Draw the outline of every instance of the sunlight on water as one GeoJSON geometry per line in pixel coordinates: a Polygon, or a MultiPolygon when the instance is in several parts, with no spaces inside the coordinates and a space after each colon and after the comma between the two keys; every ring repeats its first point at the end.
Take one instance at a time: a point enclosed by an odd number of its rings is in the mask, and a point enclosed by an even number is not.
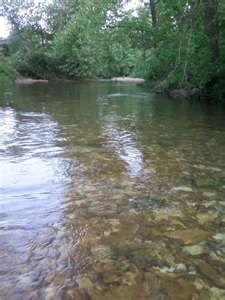
{"type": "Polygon", "coordinates": [[[105,132],[106,139],[108,140],[109,146],[110,149],[113,150],[114,154],[118,155],[118,158],[125,162],[126,166],[127,173],[131,176],[136,176],[140,175],[140,173],[143,167],[143,159],[141,151],[137,148],[135,141],[135,140],[129,132],[123,131],[115,127],[109,122],[110,123],[106,125],[105,132]]]}

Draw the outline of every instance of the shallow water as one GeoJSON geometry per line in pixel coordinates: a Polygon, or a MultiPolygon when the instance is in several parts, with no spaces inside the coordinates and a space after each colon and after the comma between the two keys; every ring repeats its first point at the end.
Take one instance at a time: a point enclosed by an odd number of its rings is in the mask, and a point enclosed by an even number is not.
{"type": "Polygon", "coordinates": [[[172,100],[151,94],[145,89],[135,84],[110,82],[57,83],[26,85],[19,85],[9,92],[1,93],[0,100],[0,299],[49,299],[136,300],[199,299],[204,300],[225,299],[225,112],[223,107],[208,106],[194,102],[172,100]]]}

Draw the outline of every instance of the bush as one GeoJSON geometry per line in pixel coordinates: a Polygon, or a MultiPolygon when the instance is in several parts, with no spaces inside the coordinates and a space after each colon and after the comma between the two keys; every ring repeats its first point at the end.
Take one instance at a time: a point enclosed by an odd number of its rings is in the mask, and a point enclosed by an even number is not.
{"type": "Polygon", "coordinates": [[[12,62],[10,58],[2,55],[0,57],[0,82],[3,83],[1,82],[13,81],[16,77],[16,71],[12,62]]]}

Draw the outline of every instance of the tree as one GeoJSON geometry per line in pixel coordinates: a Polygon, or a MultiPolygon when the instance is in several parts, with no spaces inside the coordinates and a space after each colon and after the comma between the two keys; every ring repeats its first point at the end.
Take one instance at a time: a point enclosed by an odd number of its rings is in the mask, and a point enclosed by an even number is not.
{"type": "Polygon", "coordinates": [[[150,8],[151,15],[152,19],[152,27],[155,29],[157,25],[157,16],[156,11],[155,0],[149,0],[150,8]]]}
{"type": "Polygon", "coordinates": [[[217,11],[218,7],[218,0],[203,0],[204,6],[205,24],[205,28],[208,39],[209,46],[211,53],[212,60],[215,64],[218,61],[219,57],[219,38],[218,17],[217,11]]]}

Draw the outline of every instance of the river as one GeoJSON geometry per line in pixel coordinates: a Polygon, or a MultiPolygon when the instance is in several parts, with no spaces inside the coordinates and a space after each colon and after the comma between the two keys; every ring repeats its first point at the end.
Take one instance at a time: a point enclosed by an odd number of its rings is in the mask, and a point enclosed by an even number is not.
{"type": "Polygon", "coordinates": [[[0,299],[42,299],[109,300],[220,300],[225,298],[225,111],[223,107],[185,100],[173,100],[150,93],[148,89],[135,84],[104,81],[94,82],[77,82],[19,85],[0,95],[0,299]]]}

